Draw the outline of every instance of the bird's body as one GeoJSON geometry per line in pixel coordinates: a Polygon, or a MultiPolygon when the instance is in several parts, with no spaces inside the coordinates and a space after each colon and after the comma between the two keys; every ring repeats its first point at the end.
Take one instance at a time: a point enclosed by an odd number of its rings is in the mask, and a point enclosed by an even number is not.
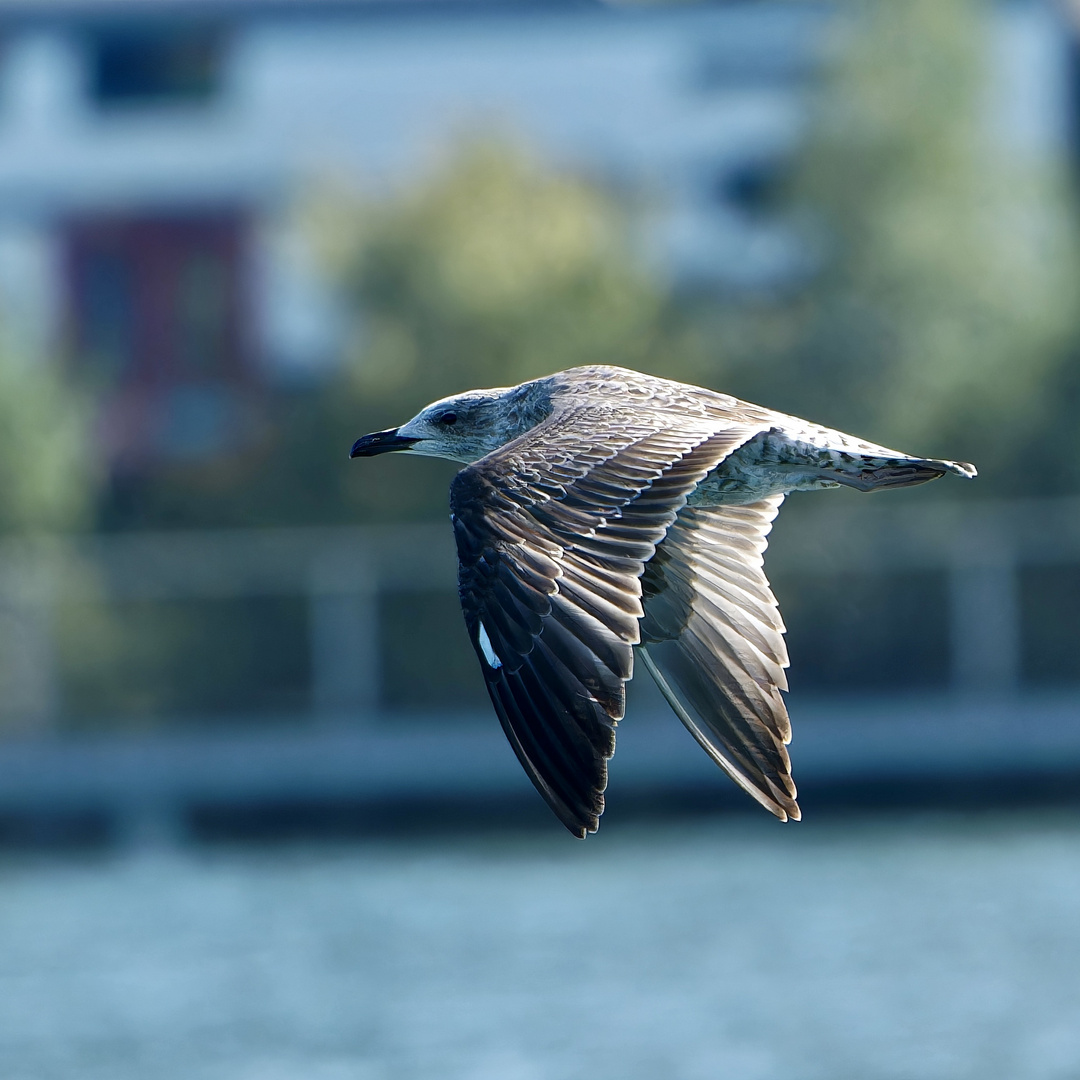
{"type": "Polygon", "coordinates": [[[619,721],[636,651],[676,713],[713,760],[753,797],[781,819],[800,817],[787,751],[791,728],[780,691],[786,690],[784,628],[762,567],[769,529],[786,492],[844,485],[865,491],[923,483],[947,472],[975,476],[969,464],[913,457],[713,391],[614,367],[574,368],[509,388],[474,391],[433,403],[400,428],[363,437],[353,446],[352,457],[399,450],[467,462],[451,484],[451,507],[459,559],[459,591],[465,618],[492,700],[508,739],[533,782],[566,827],[580,837],[597,828],[619,721]]]}

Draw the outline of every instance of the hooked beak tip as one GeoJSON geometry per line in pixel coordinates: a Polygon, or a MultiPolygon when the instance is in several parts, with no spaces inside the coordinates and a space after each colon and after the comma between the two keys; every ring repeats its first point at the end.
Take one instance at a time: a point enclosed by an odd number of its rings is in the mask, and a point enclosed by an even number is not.
{"type": "Polygon", "coordinates": [[[418,439],[400,436],[396,428],[365,435],[357,440],[353,445],[350,452],[350,458],[375,456],[380,454],[407,449],[419,441],[418,439]]]}

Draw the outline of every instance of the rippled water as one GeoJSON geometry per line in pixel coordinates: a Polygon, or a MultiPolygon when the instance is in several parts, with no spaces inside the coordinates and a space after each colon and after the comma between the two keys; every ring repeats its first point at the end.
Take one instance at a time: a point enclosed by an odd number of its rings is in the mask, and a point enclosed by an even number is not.
{"type": "Polygon", "coordinates": [[[582,845],[560,835],[312,849],[192,852],[78,861],[9,860],[0,865],[0,1076],[10,1080],[701,1080],[906,1080],[1080,1078],[1080,826],[1066,816],[833,820],[788,827],[740,820],[683,826],[611,829],[582,845]]]}

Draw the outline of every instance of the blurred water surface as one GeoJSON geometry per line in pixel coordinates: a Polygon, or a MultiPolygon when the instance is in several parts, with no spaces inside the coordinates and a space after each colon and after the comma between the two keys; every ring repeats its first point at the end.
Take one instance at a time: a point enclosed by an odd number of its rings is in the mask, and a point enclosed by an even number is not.
{"type": "Polygon", "coordinates": [[[749,820],[613,828],[581,845],[558,834],[373,843],[348,847],[198,850],[57,861],[12,857],[0,867],[0,1073],[11,1080],[534,1080],[708,1078],[837,1080],[841,1078],[1071,1078],[1080,1075],[1080,825],[1069,815],[828,819],[790,828],[749,820]]]}

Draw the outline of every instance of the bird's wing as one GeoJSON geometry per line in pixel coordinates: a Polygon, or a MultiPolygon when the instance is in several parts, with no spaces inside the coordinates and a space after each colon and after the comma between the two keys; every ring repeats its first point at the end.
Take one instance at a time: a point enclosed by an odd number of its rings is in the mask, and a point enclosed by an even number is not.
{"type": "Polygon", "coordinates": [[[784,627],[762,565],[769,532],[784,496],[775,495],[747,505],[683,509],[645,570],[643,583],[645,616],[641,627],[643,660],[676,713],[704,749],[741,787],[782,820],[800,817],[786,746],[790,738],[790,724],[781,691],[788,689],[784,673],[788,659],[783,637],[784,627]]]}
{"type": "Polygon", "coordinates": [[[691,490],[720,461],[761,429],[755,426],[730,424],[722,428],[709,418],[680,417],[673,432],[671,416],[627,416],[598,410],[595,416],[580,411],[565,422],[546,424],[458,473],[451,486],[451,504],[459,557],[459,592],[467,624],[494,706],[513,749],[538,790],[570,831],[581,837],[597,828],[607,781],[607,762],[614,750],[614,726],[625,710],[624,684],[632,674],[632,648],[639,640],[642,571],[691,490]]]}

